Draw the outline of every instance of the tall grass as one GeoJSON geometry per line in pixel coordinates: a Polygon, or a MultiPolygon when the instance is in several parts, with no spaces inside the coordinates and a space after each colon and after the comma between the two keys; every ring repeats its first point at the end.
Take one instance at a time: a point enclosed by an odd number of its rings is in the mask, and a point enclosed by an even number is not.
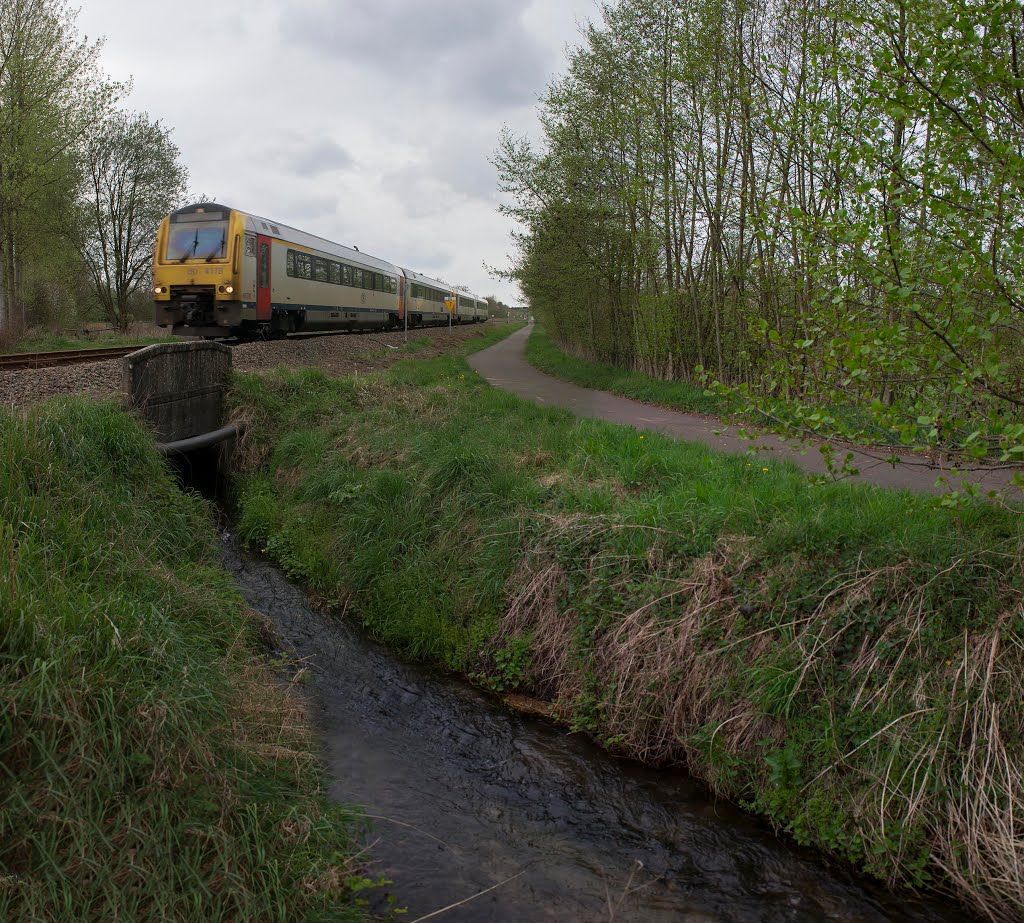
{"type": "Polygon", "coordinates": [[[259,657],[258,622],[248,615],[230,579],[218,565],[212,519],[202,501],[179,491],[145,432],[112,405],[67,400],[40,406],[27,417],[0,412],[0,691],[4,714],[0,739],[0,918],[40,920],[230,920],[363,919],[349,887],[360,878],[348,858],[355,849],[352,826],[323,797],[300,698],[259,657]]]}
{"type": "Polygon", "coordinates": [[[729,409],[718,395],[705,392],[703,386],[687,381],[667,381],[604,363],[576,357],[563,352],[540,326],[535,326],[527,342],[525,353],[528,362],[538,369],[560,379],[588,388],[605,391],[647,403],[659,405],[685,412],[713,415],[721,415],[729,409]]]}
{"type": "Polygon", "coordinates": [[[949,511],[932,498],[859,485],[814,483],[789,465],[768,464],[539,407],[489,388],[457,358],[395,365],[387,374],[336,381],[313,371],[238,378],[232,401],[251,426],[239,457],[240,530],[292,573],[402,651],[478,677],[497,689],[522,691],[548,699],[554,714],[612,748],[655,764],[683,763],[717,790],[769,817],[801,842],[817,845],[895,883],[943,883],[996,919],[1024,912],[1020,830],[1024,820],[1024,687],[1024,581],[1021,513],[980,503],[949,511]]]}

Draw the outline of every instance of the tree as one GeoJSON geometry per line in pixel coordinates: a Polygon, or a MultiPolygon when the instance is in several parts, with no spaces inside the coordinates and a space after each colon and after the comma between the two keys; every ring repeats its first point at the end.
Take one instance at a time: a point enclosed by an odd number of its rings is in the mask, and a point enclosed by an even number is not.
{"type": "Polygon", "coordinates": [[[1024,460],[1024,16],[1017,0],[627,0],[602,5],[602,24],[588,28],[565,73],[549,87],[540,107],[545,143],[537,149],[506,133],[495,156],[518,251],[508,272],[554,337],[570,350],[665,378],[699,378],[736,400],[735,409],[791,434],[837,437],[856,442],[948,449],[981,459],[1024,460]]]}
{"type": "Polygon", "coordinates": [[[0,338],[5,338],[25,323],[24,282],[27,264],[37,255],[48,253],[48,242],[67,235],[67,222],[81,185],[81,144],[123,88],[102,78],[96,63],[99,45],[78,39],[74,14],[62,0],[0,0],[0,338]]]}
{"type": "Polygon", "coordinates": [[[96,295],[111,323],[124,331],[131,320],[129,304],[132,297],[151,277],[153,245],[161,219],[184,199],[189,174],[180,161],[180,151],[171,139],[169,131],[158,121],[152,122],[146,114],[133,114],[117,111],[108,116],[101,128],[88,142],[85,155],[87,191],[82,252],[96,295]]]}

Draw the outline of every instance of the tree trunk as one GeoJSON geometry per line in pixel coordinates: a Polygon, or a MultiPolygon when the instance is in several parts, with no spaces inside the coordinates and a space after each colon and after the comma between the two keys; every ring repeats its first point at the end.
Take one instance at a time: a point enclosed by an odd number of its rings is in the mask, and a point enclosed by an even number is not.
{"type": "Polygon", "coordinates": [[[7,278],[6,269],[5,246],[2,236],[0,236],[0,344],[5,344],[9,335],[9,316],[7,292],[7,278]]]}

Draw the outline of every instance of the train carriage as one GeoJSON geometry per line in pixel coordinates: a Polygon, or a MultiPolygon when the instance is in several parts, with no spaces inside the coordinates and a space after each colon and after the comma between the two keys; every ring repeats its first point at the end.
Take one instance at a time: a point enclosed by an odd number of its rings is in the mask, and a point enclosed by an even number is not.
{"type": "Polygon", "coordinates": [[[462,324],[477,323],[486,321],[488,314],[486,302],[482,299],[470,293],[462,292],[456,292],[458,298],[456,311],[458,322],[462,324]]]}
{"type": "Polygon", "coordinates": [[[180,334],[210,337],[283,335],[290,332],[320,330],[362,330],[396,328],[405,325],[407,310],[409,327],[449,323],[445,300],[453,292],[447,284],[359,251],[257,216],[213,203],[204,203],[177,210],[165,218],[158,232],[154,257],[155,322],[180,334]]]}
{"type": "Polygon", "coordinates": [[[432,326],[449,324],[449,316],[445,301],[452,296],[452,288],[444,283],[415,272],[404,270],[406,281],[406,309],[409,313],[409,326],[432,326]]]}

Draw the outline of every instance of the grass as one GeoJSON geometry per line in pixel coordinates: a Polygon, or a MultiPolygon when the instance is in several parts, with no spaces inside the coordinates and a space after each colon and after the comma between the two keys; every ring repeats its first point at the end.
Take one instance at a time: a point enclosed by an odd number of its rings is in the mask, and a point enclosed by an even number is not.
{"type": "Polygon", "coordinates": [[[657,765],[684,764],[716,791],[768,817],[802,843],[813,844],[892,882],[919,886],[938,882],[993,917],[1016,917],[1024,910],[1018,833],[1024,818],[1024,584],[1021,512],[978,503],[944,510],[937,499],[859,485],[813,483],[792,466],[760,463],[530,404],[490,388],[457,357],[396,364],[385,374],[334,380],[314,371],[237,377],[233,411],[250,425],[239,453],[240,532],[331,604],[352,614],[399,651],[462,672],[500,691],[519,691],[548,700],[554,715],[617,751],[657,765]]]}
{"type": "Polygon", "coordinates": [[[535,326],[527,342],[525,354],[527,361],[536,368],[555,377],[588,388],[609,392],[647,403],[654,404],[685,412],[719,416],[727,411],[723,398],[706,392],[702,386],[684,381],[670,382],[656,379],[639,372],[625,370],[612,365],[578,358],[567,354],[560,349],[542,328],[535,326]]]}
{"type": "MultiPolygon", "coordinates": [[[[543,329],[536,325],[526,344],[525,357],[532,366],[557,378],[589,388],[613,393],[646,403],[684,412],[701,414],[741,422],[797,438],[837,439],[845,443],[906,451],[930,451],[926,435],[931,426],[914,425],[906,436],[898,428],[879,422],[867,407],[852,404],[802,406],[797,402],[774,398],[766,401],[755,401],[741,393],[729,398],[687,381],[666,381],[604,363],[575,357],[562,351],[543,329]]],[[[951,430],[944,445],[956,453],[964,447],[947,441],[956,434],[951,430]]],[[[988,454],[991,460],[998,460],[999,454],[994,445],[988,454]]]]}
{"type": "Polygon", "coordinates": [[[147,346],[156,343],[170,343],[179,342],[181,338],[170,335],[164,336],[123,336],[119,331],[101,331],[103,332],[84,335],[65,333],[44,333],[18,341],[0,352],[54,352],[61,349],[96,349],[112,346],[147,346]]]}
{"type": "Polygon", "coordinates": [[[353,864],[359,831],[346,811],[323,797],[301,697],[264,663],[260,621],[247,611],[230,578],[219,566],[212,518],[203,501],[179,490],[143,429],[111,404],[69,399],[38,406],[27,416],[0,412],[0,697],[4,704],[0,746],[0,918],[43,920],[185,919],[194,920],[365,920],[355,892],[367,883],[353,864]]]}
{"type": "Polygon", "coordinates": [[[123,336],[118,333],[105,333],[86,336],[77,336],[68,334],[46,333],[19,341],[1,352],[8,353],[41,352],[114,347],[134,345],[148,345],[159,343],[180,341],[180,339],[170,335],[141,337],[123,336]]]}

